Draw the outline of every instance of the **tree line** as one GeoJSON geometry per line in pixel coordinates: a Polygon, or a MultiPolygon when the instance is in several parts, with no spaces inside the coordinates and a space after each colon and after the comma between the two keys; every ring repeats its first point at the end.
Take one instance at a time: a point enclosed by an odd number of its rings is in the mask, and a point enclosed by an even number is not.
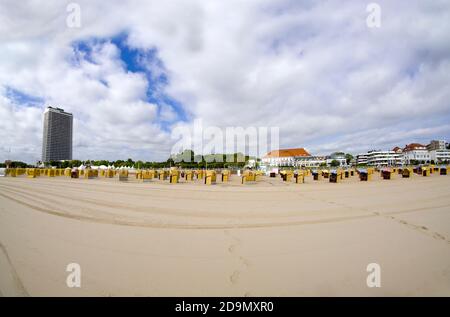
{"type": "MultiPolygon", "coordinates": [[[[124,167],[132,167],[140,169],[153,169],[174,167],[187,168],[209,168],[213,169],[218,168],[243,168],[251,157],[242,153],[224,154],[196,155],[192,150],[187,150],[175,155],[171,155],[166,161],[146,161],[138,160],[136,161],[131,158],[124,160],[117,160],[113,161],[105,160],[76,160],[54,161],[44,162],[45,166],[60,168],[69,168],[78,167],[82,165],[87,166],[113,166],[117,168],[124,167]]],[[[22,162],[14,162],[15,164],[9,166],[14,167],[35,167],[22,162]]],[[[40,166],[43,162],[38,162],[36,166],[40,166]]]]}

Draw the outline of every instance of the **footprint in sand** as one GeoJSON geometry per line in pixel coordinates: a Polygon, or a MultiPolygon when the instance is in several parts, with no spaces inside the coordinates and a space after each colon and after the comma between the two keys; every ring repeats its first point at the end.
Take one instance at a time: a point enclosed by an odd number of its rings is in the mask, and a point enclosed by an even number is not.
{"type": "Polygon", "coordinates": [[[236,271],[238,270],[234,271],[232,275],[230,276],[230,280],[232,284],[236,284],[237,283],[239,279],[240,271],[236,271]]]}
{"type": "Polygon", "coordinates": [[[247,259],[242,256],[240,256],[239,259],[244,265],[244,266],[248,268],[249,266],[250,268],[250,263],[247,259]]]}
{"type": "Polygon", "coordinates": [[[446,238],[442,235],[438,233],[434,233],[433,236],[434,238],[442,240],[446,240],[446,238]]]}
{"type": "Polygon", "coordinates": [[[237,245],[233,244],[234,245],[230,245],[228,249],[229,253],[234,253],[237,247],[237,245]]]}

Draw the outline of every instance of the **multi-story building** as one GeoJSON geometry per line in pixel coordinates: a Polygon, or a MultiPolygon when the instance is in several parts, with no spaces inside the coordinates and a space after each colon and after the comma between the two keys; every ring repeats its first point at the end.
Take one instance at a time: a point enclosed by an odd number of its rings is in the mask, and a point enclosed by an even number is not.
{"type": "Polygon", "coordinates": [[[426,147],[428,151],[439,150],[445,150],[446,148],[446,142],[443,140],[432,140],[426,147]]]}
{"type": "Polygon", "coordinates": [[[430,157],[430,162],[436,163],[436,164],[444,162],[450,162],[450,151],[448,148],[447,150],[447,145],[446,141],[442,140],[433,140],[427,145],[427,149],[429,153],[430,157]]]}
{"type": "Polygon", "coordinates": [[[382,151],[378,150],[380,151],[373,151],[369,152],[368,161],[368,165],[375,166],[399,166],[403,164],[403,157],[402,153],[398,153],[394,151],[382,151]]]}
{"type": "MultiPolygon", "coordinates": [[[[406,164],[421,163],[435,163],[450,162],[450,149],[447,149],[447,142],[432,140],[428,146],[416,143],[408,144],[404,148],[396,147],[391,150],[384,151],[380,150],[373,150],[356,155],[356,158],[353,163],[357,165],[365,165],[381,167],[386,166],[401,166],[406,164]]],[[[333,160],[338,161],[341,166],[347,165],[345,154],[341,152],[337,152],[325,157],[323,156],[312,156],[303,148],[297,149],[291,149],[271,151],[262,159],[262,164],[266,166],[280,166],[305,167],[318,167],[322,165],[330,165],[333,160]]]]}
{"type": "Polygon", "coordinates": [[[322,165],[326,164],[326,157],[322,156],[309,156],[307,157],[297,157],[296,159],[295,166],[301,168],[311,168],[318,167],[322,165]]]}
{"type": "Polygon", "coordinates": [[[368,165],[375,166],[398,166],[403,165],[403,154],[392,150],[390,151],[375,151],[369,152],[368,163],[368,165]]]}
{"type": "Polygon", "coordinates": [[[73,115],[64,111],[65,110],[59,108],[47,107],[44,113],[43,132],[42,159],[43,162],[66,160],[72,160],[72,149],[73,115]]]}
{"type": "Polygon", "coordinates": [[[366,165],[368,162],[368,153],[361,153],[356,156],[356,164],[359,165],[366,165]]]}
{"type": "Polygon", "coordinates": [[[333,160],[337,160],[341,166],[346,165],[346,161],[345,154],[340,152],[334,153],[329,156],[314,156],[309,153],[303,148],[296,148],[294,149],[289,149],[275,150],[268,153],[263,157],[261,161],[263,166],[270,166],[283,167],[281,166],[304,168],[312,168],[321,166],[326,164],[330,165],[333,160]]]}
{"type": "Polygon", "coordinates": [[[445,162],[445,163],[449,163],[450,161],[450,150],[445,148],[443,149],[438,149],[429,151],[430,157],[430,162],[433,162],[437,164],[445,162]]]}
{"type": "Polygon", "coordinates": [[[292,149],[285,149],[275,150],[271,151],[265,155],[262,159],[262,164],[269,166],[296,166],[296,161],[303,158],[312,157],[304,148],[294,148],[292,149]]]}
{"type": "Polygon", "coordinates": [[[330,166],[333,161],[337,161],[338,162],[340,166],[345,166],[347,165],[347,161],[345,155],[345,153],[341,152],[336,152],[334,153],[333,153],[326,158],[326,164],[330,166]]]}
{"type": "Polygon", "coordinates": [[[416,161],[420,163],[429,163],[431,159],[430,154],[426,146],[418,143],[412,143],[410,144],[405,146],[403,150],[405,163],[410,164],[416,161]]]}
{"type": "Polygon", "coordinates": [[[404,161],[403,158],[403,154],[394,150],[390,151],[373,150],[363,154],[357,155],[357,165],[365,164],[371,166],[398,166],[403,165],[404,161]]]}

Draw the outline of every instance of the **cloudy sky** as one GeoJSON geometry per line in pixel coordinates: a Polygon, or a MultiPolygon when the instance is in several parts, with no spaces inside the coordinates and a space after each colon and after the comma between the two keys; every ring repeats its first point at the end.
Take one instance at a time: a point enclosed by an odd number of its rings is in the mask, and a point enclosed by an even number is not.
{"type": "Polygon", "coordinates": [[[354,153],[372,149],[386,149],[412,142],[427,142],[431,139],[450,139],[450,2],[445,0],[421,1],[377,1],[382,11],[380,28],[367,27],[367,6],[371,1],[229,0],[225,1],[133,1],[76,1],[81,9],[81,27],[69,27],[72,11],[67,0],[1,0],[0,5],[0,161],[11,159],[32,162],[40,159],[42,136],[42,113],[47,105],[59,106],[74,114],[74,159],[133,159],[154,160],[166,159],[174,143],[171,134],[175,127],[192,125],[195,119],[201,118],[204,126],[230,127],[280,127],[280,147],[305,147],[314,154],[327,154],[338,149],[354,153]]]}

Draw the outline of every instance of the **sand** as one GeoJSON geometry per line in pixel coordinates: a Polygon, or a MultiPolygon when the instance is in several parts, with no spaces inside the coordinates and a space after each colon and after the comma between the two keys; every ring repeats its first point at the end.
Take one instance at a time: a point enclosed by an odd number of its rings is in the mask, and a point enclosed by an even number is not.
{"type": "Polygon", "coordinates": [[[263,177],[261,182],[241,185],[237,176],[233,176],[231,183],[208,186],[198,183],[170,185],[166,182],[139,183],[135,180],[120,182],[116,179],[77,179],[40,177],[35,179],[0,177],[0,295],[7,296],[302,296],[409,296],[450,296],[450,176],[433,175],[429,177],[415,176],[411,179],[381,180],[377,175],[372,182],[359,182],[356,177],[337,184],[328,183],[326,179],[315,183],[309,176],[304,184],[284,183],[278,178],[263,177]],[[68,263],[79,263],[81,267],[81,288],[69,288],[66,284],[68,263]],[[381,267],[381,288],[369,288],[366,283],[368,263],[378,263],[381,267]]]}

